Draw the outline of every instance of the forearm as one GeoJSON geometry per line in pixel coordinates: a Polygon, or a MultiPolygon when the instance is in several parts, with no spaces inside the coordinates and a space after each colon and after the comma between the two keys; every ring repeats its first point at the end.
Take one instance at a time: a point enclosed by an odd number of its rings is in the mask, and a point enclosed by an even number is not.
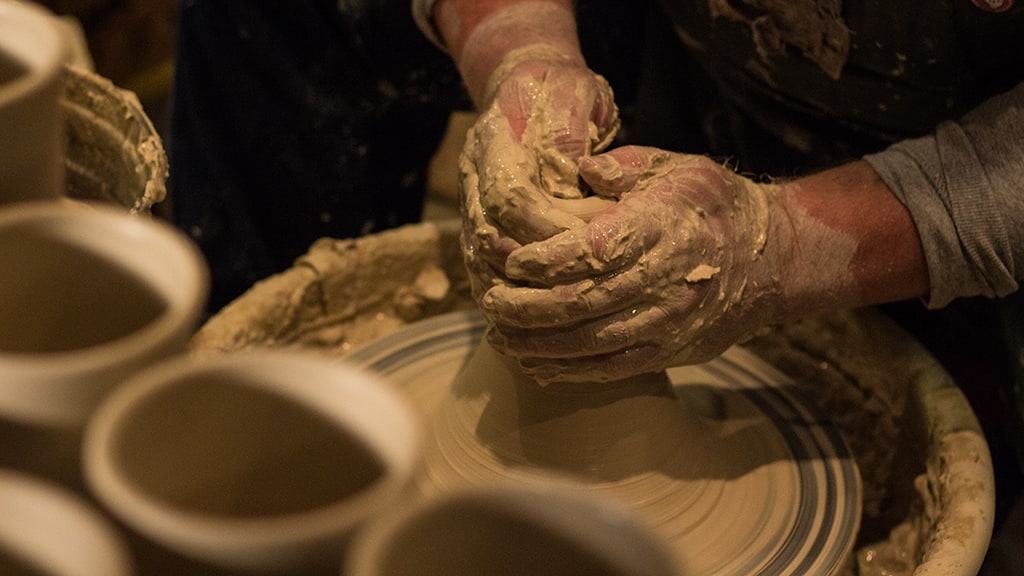
{"type": "MultiPolygon", "coordinates": [[[[859,161],[786,184],[780,188],[781,204],[787,207],[795,247],[790,258],[783,257],[793,278],[782,281],[784,302],[802,302],[813,307],[872,304],[916,297],[924,297],[931,308],[943,307],[955,298],[981,295],[991,297],[1004,296],[1016,290],[1024,268],[1024,234],[1024,83],[1006,93],[991,99],[959,121],[941,123],[932,135],[899,143],[859,161]],[[845,278],[835,274],[826,255],[847,253],[844,257],[845,278]]],[[[789,316],[799,313],[783,306],[789,316]]]]}
{"type": "Polygon", "coordinates": [[[780,185],[777,192],[779,203],[771,230],[782,245],[779,264],[783,319],[789,319],[817,309],[860,306],[926,296],[929,290],[929,278],[921,243],[911,215],[869,164],[863,161],[857,161],[780,185]]]}
{"type": "Polygon", "coordinates": [[[432,17],[437,30],[459,69],[470,95],[478,105],[483,105],[488,81],[502,60],[510,51],[526,46],[543,44],[568,57],[583,62],[576,29],[573,0],[439,0],[433,6],[432,17]]]}
{"type": "Polygon", "coordinates": [[[953,298],[975,296],[1001,297],[1015,291],[1024,273],[1024,246],[1024,83],[1012,90],[989,100],[959,121],[940,124],[932,135],[895,144],[884,152],[866,157],[910,212],[922,238],[929,271],[931,289],[927,303],[931,308],[945,307],[953,298]]]}

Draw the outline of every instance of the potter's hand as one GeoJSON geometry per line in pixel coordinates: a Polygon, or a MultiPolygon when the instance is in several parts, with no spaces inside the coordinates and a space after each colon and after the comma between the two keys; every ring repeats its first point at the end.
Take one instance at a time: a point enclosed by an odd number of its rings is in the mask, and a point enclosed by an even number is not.
{"type": "Polygon", "coordinates": [[[537,43],[510,51],[492,75],[484,94],[485,110],[470,132],[461,158],[463,221],[463,245],[477,296],[494,283],[503,281],[505,259],[509,253],[527,243],[548,238],[563,231],[580,227],[585,222],[557,207],[558,198],[576,198],[581,196],[577,160],[606,146],[614,136],[619,123],[611,89],[605,80],[588,69],[579,57],[565,55],[547,45],[537,43]]]}
{"type": "Polygon", "coordinates": [[[524,371],[540,381],[606,381],[664,369],[670,366],[709,360],[777,317],[778,283],[766,261],[765,249],[775,188],[750,181],[703,157],[676,154],[651,148],[626,147],[580,161],[581,176],[599,194],[620,197],[617,204],[592,218],[588,224],[510,253],[505,271],[519,286],[504,283],[493,286],[481,298],[481,306],[491,326],[489,336],[496,349],[517,358],[524,371]]]}

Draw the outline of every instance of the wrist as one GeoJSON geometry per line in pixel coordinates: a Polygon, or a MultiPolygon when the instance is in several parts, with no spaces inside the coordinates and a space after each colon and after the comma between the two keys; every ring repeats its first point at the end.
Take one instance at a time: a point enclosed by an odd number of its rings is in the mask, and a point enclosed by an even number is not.
{"type": "Polygon", "coordinates": [[[923,296],[928,293],[928,275],[917,231],[907,211],[866,162],[858,161],[778,185],[776,217],[772,228],[781,245],[778,257],[784,315],[790,319],[815,310],[864,306],[923,296]]]}
{"type": "Polygon", "coordinates": [[[485,106],[490,81],[509,52],[529,46],[546,48],[539,53],[551,56],[557,54],[565,60],[585,65],[578,41],[572,0],[491,0],[479,1],[457,0],[439,0],[434,7],[434,22],[457,66],[471,96],[479,108],[485,106]]]}
{"type": "Polygon", "coordinates": [[[849,270],[851,261],[857,249],[856,240],[841,232],[833,230],[809,214],[801,196],[804,189],[798,180],[770,186],[770,198],[768,238],[761,263],[763,281],[772,287],[767,305],[771,309],[774,323],[793,320],[823,309],[850,307],[850,302],[858,299],[854,289],[855,284],[849,270]]]}

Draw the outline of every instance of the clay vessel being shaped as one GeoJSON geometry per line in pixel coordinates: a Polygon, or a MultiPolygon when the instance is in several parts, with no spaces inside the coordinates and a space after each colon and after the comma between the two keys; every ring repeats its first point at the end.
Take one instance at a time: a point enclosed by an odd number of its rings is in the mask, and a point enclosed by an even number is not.
{"type": "Polygon", "coordinates": [[[206,565],[257,573],[302,574],[336,573],[349,536],[371,517],[405,498],[420,457],[420,431],[417,417],[402,395],[370,374],[330,360],[296,352],[264,351],[198,359],[179,357],[140,373],[114,392],[97,411],[87,429],[83,447],[84,470],[88,486],[100,501],[127,525],[170,550],[206,565]]]}
{"type": "MultiPolygon", "coordinates": [[[[676,466],[690,467],[683,461],[711,457],[698,442],[703,435],[698,418],[676,396],[666,373],[645,374],[613,383],[572,383],[541,386],[521,373],[514,359],[503,357],[482,340],[437,410],[427,445],[424,485],[426,490],[460,488],[486,478],[528,482],[539,471],[604,483],[657,474],[674,475],[676,466]],[[693,440],[683,453],[680,438],[693,440]]],[[[592,196],[581,199],[555,199],[556,207],[586,220],[615,204],[613,200],[592,196]]]]}
{"type": "MultiPolygon", "coordinates": [[[[647,375],[617,382],[541,386],[521,374],[513,363],[477,340],[465,352],[448,354],[440,344],[434,348],[451,362],[450,376],[438,384],[413,374],[414,359],[399,369],[411,393],[419,394],[429,416],[423,471],[416,484],[428,496],[483,486],[511,483],[526,488],[544,488],[555,478],[574,481],[579,492],[622,505],[665,540],[689,574],[707,575],[797,573],[831,574],[849,560],[860,517],[860,488],[855,465],[826,422],[777,385],[779,377],[748,353],[736,349],[711,366],[647,375]],[[805,553],[812,542],[821,553],[805,553]]],[[[399,363],[424,354],[423,347],[439,334],[457,334],[436,323],[436,330],[422,330],[404,351],[378,359],[399,363]]],[[[422,364],[432,374],[440,366],[422,364]]]]}

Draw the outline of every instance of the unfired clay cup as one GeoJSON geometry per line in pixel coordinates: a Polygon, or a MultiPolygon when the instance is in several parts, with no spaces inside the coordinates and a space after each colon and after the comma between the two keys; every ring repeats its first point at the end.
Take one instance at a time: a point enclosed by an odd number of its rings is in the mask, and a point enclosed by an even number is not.
{"type": "Polygon", "coordinates": [[[66,47],[54,16],[34,3],[0,0],[0,205],[24,200],[57,198],[63,195],[64,182],[63,161],[63,123],[59,103],[61,74],[66,52],[66,47]]]}
{"type": "Polygon", "coordinates": [[[302,574],[336,573],[351,533],[371,517],[411,493],[411,479],[420,459],[419,424],[414,412],[397,390],[367,373],[327,359],[289,351],[265,351],[200,358],[177,358],[137,375],[108,398],[88,425],[83,446],[84,470],[88,487],[106,507],[139,533],[177,553],[212,566],[250,572],[302,574]]]}
{"type": "Polygon", "coordinates": [[[390,513],[370,526],[355,542],[343,573],[349,576],[446,576],[464,574],[527,574],[534,576],[585,574],[592,576],[679,576],[686,573],[678,567],[662,541],[623,510],[559,480],[545,487],[502,484],[443,493],[390,513]]]}
{"type": "Polygon", "coordinates": [[[128,548],[112,524],[83,500],[59,487],[40,479],[4,468],[0,473],[0,574],[7,576],[127,576],[133,573],[128,548]]]}
{"type": "Polygon", "coordinates": [[[82,206],[52,201],[19,204],[0,208],[0,318],[0,419],[43,426],[80,428],[106,393],[129,375],[154,362],[184,351],[202,312],[208,289],[208,274],[201,255],[188,238],[164,222],[126,215],[123,210],[98,206],[82,206]]]}

